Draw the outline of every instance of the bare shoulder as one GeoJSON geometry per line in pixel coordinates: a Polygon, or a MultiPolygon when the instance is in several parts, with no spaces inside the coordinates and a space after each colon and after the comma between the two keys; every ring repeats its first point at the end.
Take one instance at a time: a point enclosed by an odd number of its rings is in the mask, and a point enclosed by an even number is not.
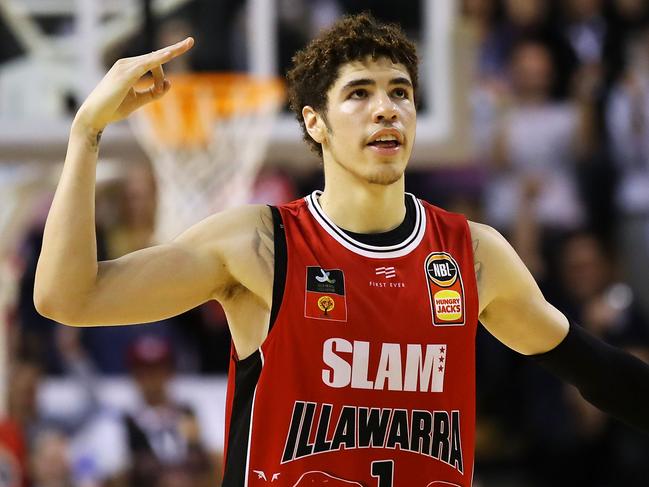
{"type": "Polygon", "coordinates": [[[246,205],[217,213],[196,224],[177,238],[175,242],[190,246],[214,257],[225,269],[230,277],[229,286],[224,286],[214,298],[222,302],[227,301],[242,290],[250,291],[265,301],[270,302],[274,261],[274,242],[272,213],[267,205],[246,205]]]}
{"type": "Polygon", "coordinates": [[[487,285],[485,281],[489,276],[485,274],[487,268],[491,269],[493,260],[493,248],[498,246],[498,240],[503,238],[496,230],[487,225],[470,221],[468,222],[471,235],[474,261],[474,267],[479,297],[481,311],[491,299],[494,290],[491,286],[487,285]]]}
{"type": "Polygon", "coordinates": [[[501,245],[506,242],[503,236],[494,228],[488,225],[476,222],[470,221],[468,222],[472,240],[476,240],[484,242],[490,249],[492,245],[501,245]]]}
{"type": "Polygon", "coordinates": [[[196,242],[211,241],[232,238],[255,231],[258,226],[270,223],[272,229],[272,218],[270,208],[265,205],[245,205],[218,212],[208,217],[196,224],[180,235],[177,239],[178,241],[187,242],[191,241],[196,242]]]}
{"type": "Polygon", "coordinates": [[[489,225],[473,222],[469,222],[474,255],[474,264],[480,299],[480,309],[483,310],[494,298],[511,293],[528,292],[532,289],[536,290],[536,283],[519,256],[506,239],[495,229],[489,225]]]}
{"type": "Polygon", "coordinates": [[[492,227],[488,225],[474,222],[469,222],[475,262],[482,262],[483,266],[490,264],[499,264],[490,272],[505,272],[513,266],[523,265],[515,251],[502,234],[492,227]]]}

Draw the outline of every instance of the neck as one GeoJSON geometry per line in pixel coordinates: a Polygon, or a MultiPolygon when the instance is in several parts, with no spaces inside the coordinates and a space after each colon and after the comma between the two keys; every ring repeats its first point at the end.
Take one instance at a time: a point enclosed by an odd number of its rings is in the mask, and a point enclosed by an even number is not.
{"type": "Polygon", "coordinates": [[[319,197],[319,202],[324,212],[337,226],[355,233],[377,233],[384,232],[394,229],[404,220],[406,211],[404,200],[404,177],[389,185],[370,184],[357,178],[345,178],[345,181],[335,180],[339,178],[328,177],[326,173],[324,193],[319,197]]]}

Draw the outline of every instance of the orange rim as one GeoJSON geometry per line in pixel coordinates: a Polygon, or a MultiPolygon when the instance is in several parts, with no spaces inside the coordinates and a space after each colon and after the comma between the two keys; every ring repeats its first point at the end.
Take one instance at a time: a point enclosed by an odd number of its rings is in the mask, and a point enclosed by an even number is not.
{"type": "MultiPolygon", "coordinates": [[[[143,107],[142,114],[150,125],[157,143],[170,147],[184,148],[207,145],[211,139],[212,128],[217,120],[226,120],[241,116],[246,117],[260,116],[277,111],[286,96],[283,82],[276,78],[257,78],[246,74],[228,73],[199,73],[191,74],[170,75],[171,89],[164,97],[143,107]]],[[[142,86],[150,86],[151,80],[142,81],[142,86]]]]}

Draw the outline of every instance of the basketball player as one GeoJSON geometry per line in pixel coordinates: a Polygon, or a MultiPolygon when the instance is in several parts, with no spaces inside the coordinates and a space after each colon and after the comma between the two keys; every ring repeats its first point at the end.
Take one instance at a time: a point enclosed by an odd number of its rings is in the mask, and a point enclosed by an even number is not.
{"type": "Polygon", "coordinates": [[[64,169],[46,225],[43,248],[37,272],[35,299],[39,312],[74,327],[138,323],[171,317],[213,298],[221,302],[228,317],[234,345],[227,405],[225,486],[260,485],[303,486],[470,486],[473,473],[475,394],[474,342],[478,318],[504,345],[535,358],[572,383],[596,406],[649,431],[649,369],[641,362],[590,337],[545,301],[535,282],[509,244],[491,228],[439,209],[404,192],[404,172],[414,143],[417,99],[417,58],[414,46],[397,27],[378,24],[368,15],[344,18],[297,54],[288,77],[290,100],[309,144],[323,157],[325,190],[280,207],[248,206],[215,214],[168,243],[138,251],[110,262],[96,262],[94,202],[95,163],[103,128],[171,89],[160,66],[191,48],[192,39],[143,56],[118,61],[83,104],[73,122],[64,169]],[[132,86],[149,70],[154,82],[146,92],[136,92],[132,86]]]}

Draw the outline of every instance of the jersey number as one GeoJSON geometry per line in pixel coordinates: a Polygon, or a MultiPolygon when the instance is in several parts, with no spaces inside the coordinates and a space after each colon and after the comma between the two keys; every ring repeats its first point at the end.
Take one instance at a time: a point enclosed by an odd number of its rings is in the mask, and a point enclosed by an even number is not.
{"type": "Polygon", "coordinates": [[[394,464],[393,460],[383,460],[381,461],[375,461],[371,463],[371,473],[372,477],[376,477],[378,480],[378,487],[393,487],[393,476],[394,464]]]}

